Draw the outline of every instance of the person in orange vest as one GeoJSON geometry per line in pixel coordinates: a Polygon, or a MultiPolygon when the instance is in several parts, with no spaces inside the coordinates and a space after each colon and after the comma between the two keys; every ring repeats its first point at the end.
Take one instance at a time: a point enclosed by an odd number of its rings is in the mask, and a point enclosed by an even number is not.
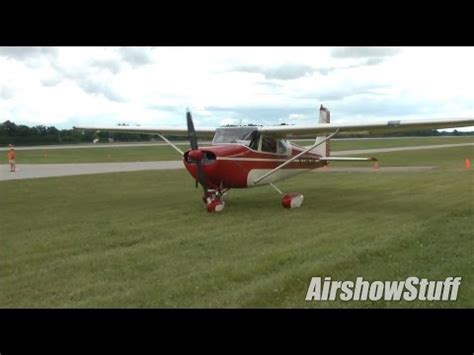
{"type": "Polygon", "coordinates": [[[14,146],[10,144],[9,147],[9,152],[8,150],[7,156],[10,166],[10,172],[15,172],[16,168],[16,153],[13,147],[14,146]]]}

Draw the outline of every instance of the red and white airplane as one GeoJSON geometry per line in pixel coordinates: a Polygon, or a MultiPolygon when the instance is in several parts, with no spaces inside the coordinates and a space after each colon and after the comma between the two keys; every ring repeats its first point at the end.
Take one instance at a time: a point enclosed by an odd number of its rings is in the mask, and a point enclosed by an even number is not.
{"type": "Polygon", "coordinates": [[[287,208],[301,207],[304,196],[298,193],[283,194],[273,183],[325,166],[332,161],[375,161],[375,158],[330,157],[330,139],[338,134],[350,132],[378,133],[388,131],[396,131],[474,126],[474,118],[459,118],[428,120],[396,120],[373,123],[351,124],[330,124],[330,111],[321,105],[318,124],[307,126],[281,125],[277,126],[250,126],[207,128],[195,129],[190,111],[187,112],[187,128],[128,126],[102,127],[73,127],[82,130],[154,134],[159,136],[181,154],[186,168],[196,181],[196,188],[200,184],[204,191],[203,200],[209,212],[218,212],[224,210],[224,195],[230,188],[245,188],[270,185],[282,196],[282,205],[287,208]],[[184,136],[189,137],[191,149],[183,152],[163,135],[184,136]],[[315,138],[314,144],[309,147],[302,147],[289,142],[287,138],[309,138],[315,138]],[[214,138],[209,146],[198,147],[198,137],[212,137],[214,138]]]}

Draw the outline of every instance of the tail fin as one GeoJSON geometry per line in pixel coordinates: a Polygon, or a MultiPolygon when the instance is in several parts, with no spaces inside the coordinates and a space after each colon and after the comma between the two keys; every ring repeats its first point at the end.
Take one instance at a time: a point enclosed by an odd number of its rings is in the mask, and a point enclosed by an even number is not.
{"type": "MultiPolygon", "coordinates": [[[[319,155],[325,157],[329,157],[330,155],[330,140],[327,140],[326,142],[314,148],[311,152],[319,155]]],[[[330,112],[327,108],[322,105],[321,104],[319,118],[319,123],[321,124],[330,123],[330,112]]],[[[325,137],[317,137],[316,139],[316,143],[321,141],[325,139],[325,137]]]]}

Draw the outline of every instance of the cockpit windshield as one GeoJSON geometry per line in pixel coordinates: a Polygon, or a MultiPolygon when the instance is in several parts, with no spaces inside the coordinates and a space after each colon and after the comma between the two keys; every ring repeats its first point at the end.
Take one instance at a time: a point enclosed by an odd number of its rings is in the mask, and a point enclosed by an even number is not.
{"type": "Polygon", "coordinates": [[[229,127],[227,128],[217,128],[214,135],[213,144],[228,143],[235,143],[242,144],[248,146],[252,145],[253,142],[258,141],[258,131],[256,127],[229,127]]]}

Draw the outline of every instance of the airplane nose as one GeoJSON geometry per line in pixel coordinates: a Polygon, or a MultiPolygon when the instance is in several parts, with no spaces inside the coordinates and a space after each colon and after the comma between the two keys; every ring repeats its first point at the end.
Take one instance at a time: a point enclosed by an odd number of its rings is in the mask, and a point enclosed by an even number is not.
{"type": "Polygon", "coordinates": [[[204,154],[201,150],[197,149],[193,150],[192,150],[188,153],[188,157],[195,161],[201,161],[203,159],[204,155],[204,154]]]}

